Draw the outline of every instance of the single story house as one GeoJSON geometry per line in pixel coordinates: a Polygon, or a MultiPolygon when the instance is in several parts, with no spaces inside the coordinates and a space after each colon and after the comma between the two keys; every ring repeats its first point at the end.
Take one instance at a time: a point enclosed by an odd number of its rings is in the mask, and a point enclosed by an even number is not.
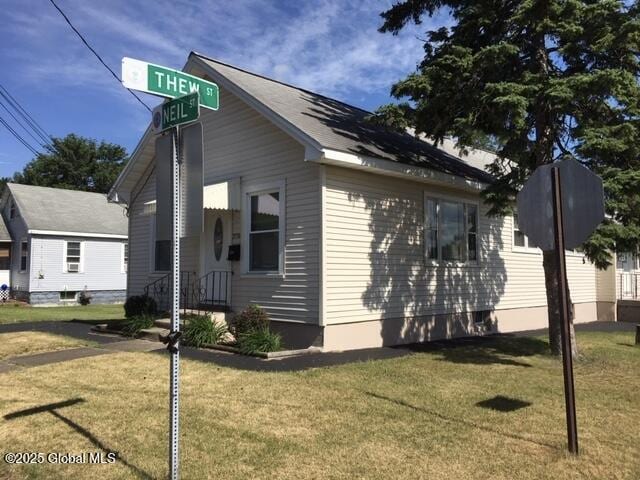
{"type": "MultiPolygon", "coordinates": [[[[290,346],[320,345],[326,350],[355,349],[498,331],[505,332],[544,327],[547,323],[546,297],[541,254],[518,229],[515,217],[490,218],[479,194],[492,178],[481,168],[491,160],[491,153],[479,151],[460,156],[450,142],[439,148],[412,135],[392,132],[365,121],[368,112],[328,97],[258,75],[192,52],[183,70],[220,85],[220,110],[202,110],[201,120],[204,142],[204,232],[181,240],[181,259],[185,299],[192,284],[203,304],[239,311],[251,302],[263,306],[290,346]]],[[[155,240],[155,136],[149,127],[109,195],[112,200],[127,204],[129,212],[130,263],[127,287],[128,295],[164,292],[168,276],[170,245],[155,240]]],[[[568,252],[568,275],[577,322],[615,318],[615,270],[598,271],[580,252],[568,252]]]]}
{"type": "Polygon", "coordinates": [[[3,221],[8,232],[12,247],[5,252],[6,243],[0,240],[0,268],[5,267],[6,276],[1,280],[9,285],[12,297],[35,305],[68,304],[78,303],[80,293],[84,291],[91,297],[91,303],[116,303],[125,301],[128,257],[126,210],[119,205],[109,203],[105,194],[8,183],[0,200],[3,221]]]}

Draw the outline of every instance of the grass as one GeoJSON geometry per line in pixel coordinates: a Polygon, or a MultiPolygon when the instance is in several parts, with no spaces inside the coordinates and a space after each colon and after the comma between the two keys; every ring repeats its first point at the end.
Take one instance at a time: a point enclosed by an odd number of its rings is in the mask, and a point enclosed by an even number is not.
{"type": "Polygon", "coordinates": [[[43,321],[67,321],[71,320],[96,321],[116,320],[124,318],[124,312],[123,305],[104,305],[72,306],[34,307],[12,304],[0,305],[0,324],[43,321]]]}
{"type": "MultiPolygon", "coordinates": [[[[541,339],[502,339],[465,347],[433,349],[398,358],[289,373],[251,372],[186,360],[182,364],[181,430],[182,478],[375,479],[385,478],[474,480],[479,479],[640,479],[638,392],[640,388],[640,348],[632,346],[632,333],[578,333],[578,339],[584,358],[575,364],[580,454],[576,459],[567,454],[561,363],[545,354],[546,345],[541,339]]],[[[68,402],[56,411],[0,418],[0,443],[3,451],[66,452],[119,451],[120,461],[113,465],[10,465],[0,462],[0,478],[72,478],[76,479],[167,478],[168,357],[152,353],[121,353],[5,373],[1,375],[0,416],[57,402],[68,402]]]]}
{"type": "Polygon", "coordinates": [[[5,333],[0,335],[0,360],[17,356],[28,355],[45,352],[62,350],[79,347],[96,345],[94,342],[85,341],[63,336],[39,332],[19,332],[15,333],[5,333]]]}

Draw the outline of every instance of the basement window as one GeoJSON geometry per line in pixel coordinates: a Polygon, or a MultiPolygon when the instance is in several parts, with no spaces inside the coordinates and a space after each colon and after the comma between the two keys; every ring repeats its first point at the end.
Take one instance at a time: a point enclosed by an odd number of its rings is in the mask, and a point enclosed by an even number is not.
{"type": "Polygon", "coordinates": [[[65,290],[60,292],[60,301],[63,302],[73,302],[77,301],[77,293],[79,292],[73,291],[69,291],[65,290]]]}

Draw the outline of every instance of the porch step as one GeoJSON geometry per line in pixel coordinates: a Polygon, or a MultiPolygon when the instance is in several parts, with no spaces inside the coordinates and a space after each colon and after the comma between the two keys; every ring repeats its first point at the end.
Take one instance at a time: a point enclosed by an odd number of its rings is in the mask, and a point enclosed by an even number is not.
{"type": "MultiPolygon", "coordinates": [[[[159,319],[154,321],[155,328],[156,327],[158,327],[164,329],[170,330],[171,326],[171,319],[169,318],[162,318],[164,319],[159,319]]],[[[181,321],[181,327],[184,326],[184,321],[181,321]]]]}
{"type": "Polygon", "coordinates": [[[156,326],[155,327],[151,327],[147,329],[141,329],[137,338],[150,340],[155,341],[160,341],[159,336],[164,336],[168,334],[170,330],[156,326]]]}

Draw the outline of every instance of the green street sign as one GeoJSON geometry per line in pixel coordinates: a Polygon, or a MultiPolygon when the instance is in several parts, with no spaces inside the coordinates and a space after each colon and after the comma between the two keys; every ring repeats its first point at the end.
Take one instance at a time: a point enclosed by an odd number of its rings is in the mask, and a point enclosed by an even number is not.
{"type": "Polygon", "coordinates": [[[179,125],[192,122],[198,120],[200,113],[199,95],[197,91],[194,93],[165,102],[154,109],[152,115],[152,125],[155,132],[158,133],[169,128],[179,125]]]}
{"type": "Polygon", "coordinates": [[[217,110],[219,106],[219,89],[216,84],[180,71],[130,58],[124,57],[122,61],[122,83],[127,88],[169,98],[177,98],[195,92],[199,92],[199,102],[202,107],[217,110]]]}

